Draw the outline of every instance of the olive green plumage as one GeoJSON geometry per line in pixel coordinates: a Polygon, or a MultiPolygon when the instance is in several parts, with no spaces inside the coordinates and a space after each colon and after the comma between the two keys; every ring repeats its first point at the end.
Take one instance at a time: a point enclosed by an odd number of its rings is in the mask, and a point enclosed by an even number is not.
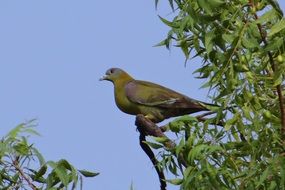
{"type": "Polygon", "coordinates": [[[209,110],[204,106],[211,104],[204,103],[188,97],[184,95],[167,88],[160,85],[145,81],[136,80],[127,73],[121,69],[117,68],[112,68],[106,71],[106,75],[99,80],[108,80],[114,83],[114,91],[116,104],[120,110],[128,114],[134,115],[141,114],[148,118],[152,121],[156,123],[168,118],[178,116],[189,114],[201,111],[205,111],[209,110]]]}

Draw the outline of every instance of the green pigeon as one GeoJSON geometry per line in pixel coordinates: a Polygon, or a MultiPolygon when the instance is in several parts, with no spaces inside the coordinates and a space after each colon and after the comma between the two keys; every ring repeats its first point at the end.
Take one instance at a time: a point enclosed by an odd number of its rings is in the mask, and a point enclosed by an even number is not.
{"type": "Polygon", "coordinates": [[[206,103],[187,97],[187,96],[165,87],[148,81],[137,80],[132,77],[126,72],[119,68],[111,68],[106,71],[105,77],[104,75],[100,80],[106,80],[111,81],[114,85],[114,91],[115,101],[118,108],[122,111],[128,114],[135,115],[142,114],[153,122],[156,123],[160,122],[168,118],[189,114],[201,111],[210,111],[205,105],[214,105],[206,103]]]}

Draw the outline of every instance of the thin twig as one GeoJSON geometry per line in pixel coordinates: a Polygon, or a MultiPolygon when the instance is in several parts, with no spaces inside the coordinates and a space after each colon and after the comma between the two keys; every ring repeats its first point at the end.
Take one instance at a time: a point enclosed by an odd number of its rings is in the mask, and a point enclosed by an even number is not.
{"type": "MultiPolygon", "coordinates": [[[[204,122],[210,118],[205,118],[205,116],[211,115],[215,113],[217,113],[212,111],[210,112],[209,112],[196,116],[196,119],[200,122],[204,122]]],[[[209,123],[213,125],[218,125],[224,127],[224,122],[222,121],[217,121],[219,122],[209,123]]]]}
{"type": "Polygon", "coordinates": [[[13,165],[14,167],[19,173],[22,177],[27,183],[31,189],[36,190],[37,190],[37,188],[32,182],[28,176],[26,176],[24,172],[19,165],[18,161],[17,159],[13,161],[13,165]]]}

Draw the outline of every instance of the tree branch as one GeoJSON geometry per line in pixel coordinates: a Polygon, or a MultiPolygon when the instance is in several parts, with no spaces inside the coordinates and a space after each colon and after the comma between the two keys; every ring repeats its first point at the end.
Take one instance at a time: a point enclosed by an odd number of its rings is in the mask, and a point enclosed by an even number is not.
{"type": "Polygon", "coordinates": [[[137,115],[135,125],[136,123],[137,128],[140,133],[139,142],[140,140],[140,145],[141,147],[150,159],[152,163],[155,168],[159,178],[161,190],[166,190],[166,182],[165,177],[163,171],[159,166],[159,163],[156,158],[153,152],[149,146],[145,143],[146,139],[145,137],[148,135],[150,135],[158,137],[166,137],[161,130],[158,130],[155,126],[155,124],[148,120],[142,115],[137,115]]]}
{"type": "Polygon", "coordinates": [[[146,139],[145,137],[147,137],[141,133],[140,132],[139,142],[140,140],[140,145],[141,147],[148,156],[150,159],[152,163],[155,168],[159,178],[160,184],[160,186],[161,190],[166,190],[166,183],[164,174],[162,170],[159,166],[159,163],[155,157],[154,153],[153,152],[149,146],[145,143],[146,139]]]}
{"type": "MultiPolygon", "coordinates": [[[[281,131],[281,136],[284,137],[285,137],[285,115],[284,100],[283,98],[281,85],[280,84],[276,86],[278,98],[279,100],[279,106],[281,117],[281,126],[282,124],[281,131]]],[[[262,30],[262,28],[261,24],[257,24],[263,43],[264,43],[266,47],[268,43],[267,42],[266,38],[267,36],[266,31],[262,30]]],[[[273,74],[276,70],[276,66],[273,57],[272,53],[269,51],[267,52],[269,59],[270,63],[273,74]]],[[[252,8],[256,7],[253,1],[254,0],[249,0],[249,3],[252,8]]],[[[254,16],[256,20],[258,19],[258,15],[255,13],[254,12],[254,16]]]]}
{"type": "Polygon", "coordinates": [[[140,114],[136,116],[136,120],[135,124],[138,128],[139,132],[145,135],[146,136],[162,137],[167,139],[167,140],[164,145],[168,148],[170,149],[175,147],[175,143],[168,138],[159,127],[150,120],[144,117],[144,116],[140,114]]]}
{"type": "Polygon", "coordinates": [[[17,159],[13,161],[13,165],[15,169],[19,172],[20,176],[25,180],[30,188],[34,190],[37,190],[37,188],[32,182],[29,178],[30,177],[26,176],[24,172],[19,165],[18,161],[17,159]]]}

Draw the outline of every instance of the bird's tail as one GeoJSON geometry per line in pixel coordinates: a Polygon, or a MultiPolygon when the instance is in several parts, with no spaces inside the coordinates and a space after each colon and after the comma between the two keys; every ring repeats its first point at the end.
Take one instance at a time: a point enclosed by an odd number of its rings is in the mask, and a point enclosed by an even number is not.
{"type": "MultiPolygon", "coordinates": [[[[202,106],[206,108],[210,111],[214,111],[222,107],[222,106],[215,104],[203,102],[199,101],[199,102],[202,106]]],[[[224,108],[224,110],[228,110],[236,107],[238,106],[228,106],[224,108]]]]}

